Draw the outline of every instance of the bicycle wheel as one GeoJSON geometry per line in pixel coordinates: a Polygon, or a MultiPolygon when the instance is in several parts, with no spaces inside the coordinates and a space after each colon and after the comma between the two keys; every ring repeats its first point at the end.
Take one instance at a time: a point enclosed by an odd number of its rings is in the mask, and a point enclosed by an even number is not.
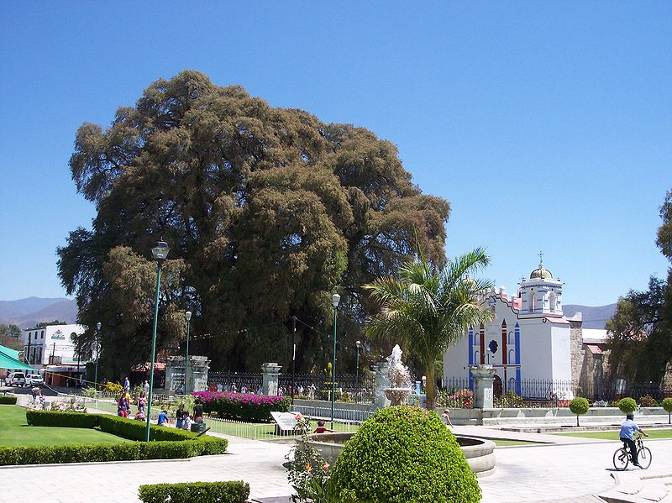
{"type": "Polygon", "coordinates": [[[652,459],[652,454],[649,448],[643,447],[638,450],[638,460],[641,468],[646,469],[650,466],[652,459]]]}
{"type": "Polygon", "coordinates": [[[629,454],[625,448],[620,448],[614,453],[613,460],[613,465],[616,470],[622,471],[626,469],[629,463],[629,454]]]}

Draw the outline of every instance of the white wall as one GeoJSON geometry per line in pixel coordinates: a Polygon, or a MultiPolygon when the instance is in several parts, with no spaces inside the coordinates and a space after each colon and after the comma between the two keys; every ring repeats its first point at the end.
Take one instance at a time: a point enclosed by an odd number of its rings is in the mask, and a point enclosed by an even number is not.
{"type": "Polygon", "coordinates": [[[77,324],[69,324],[67,325],[53,325],[38,329],[24,330],[22,336],[25,350],[28,351],[29,339],[30,334],[30,343],[31,353],[35,352],[39,353],[40,347],[42,355],[40,360],[35,362],[35,365],[47,365],[49,362],[49,357],[53,354],[60,357],[63,364],[68,363],[76,363],[77,359],[76,350],[75,346],[72,341],[72,333],[81,334],[86,330],[85,326],[77,324]]]}

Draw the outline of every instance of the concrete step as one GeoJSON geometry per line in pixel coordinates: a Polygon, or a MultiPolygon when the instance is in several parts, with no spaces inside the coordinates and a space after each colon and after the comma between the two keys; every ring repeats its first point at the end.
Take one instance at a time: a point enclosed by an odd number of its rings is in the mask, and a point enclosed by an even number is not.
{"type": "Polygon", "coordinates": [[[601,499],[608,503],[672,503],[672,474],[647,475],[644,471],[627,471],[625,472],[613,472],[611,476],[615,479],[616,484],[614,488],[599,495],[601,499]]]}

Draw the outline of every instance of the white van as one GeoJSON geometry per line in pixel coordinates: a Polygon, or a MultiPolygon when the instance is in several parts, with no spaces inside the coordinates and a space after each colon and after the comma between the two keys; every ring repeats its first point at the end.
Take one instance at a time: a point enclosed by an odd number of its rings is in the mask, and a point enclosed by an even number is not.
{"type": "Polygon", "coordinates": [[[26,386],[27,382],[25,374],[22,372],[15,372],[11,374],[10,375],[8,379],[9,386],[26,386]]]}

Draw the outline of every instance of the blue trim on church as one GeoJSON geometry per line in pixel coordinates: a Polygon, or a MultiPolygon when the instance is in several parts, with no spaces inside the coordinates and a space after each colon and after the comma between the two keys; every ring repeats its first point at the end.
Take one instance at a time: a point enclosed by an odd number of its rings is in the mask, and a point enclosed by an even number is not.
{"type": "Polygon", "coordinates": [[[473,348],[474,344],[474,332],[473,327],[470,327],[468,331],[468,362],[469,366],[467,370],[468,374],[469,384],[469,388],[473,390],[473,377],[470,370],[474,363],[474,352],[473,348]]]}
{"type": "Polygon", "coordinates": [[[520,364],[521,360],[520,353],[520,327],[517,321],[514,329],[515,345],[515,363],[517,364],[516,371],[516,376],[515,391],[517,395],[522,395],[521,386],[521,371],[520,364]]]}

